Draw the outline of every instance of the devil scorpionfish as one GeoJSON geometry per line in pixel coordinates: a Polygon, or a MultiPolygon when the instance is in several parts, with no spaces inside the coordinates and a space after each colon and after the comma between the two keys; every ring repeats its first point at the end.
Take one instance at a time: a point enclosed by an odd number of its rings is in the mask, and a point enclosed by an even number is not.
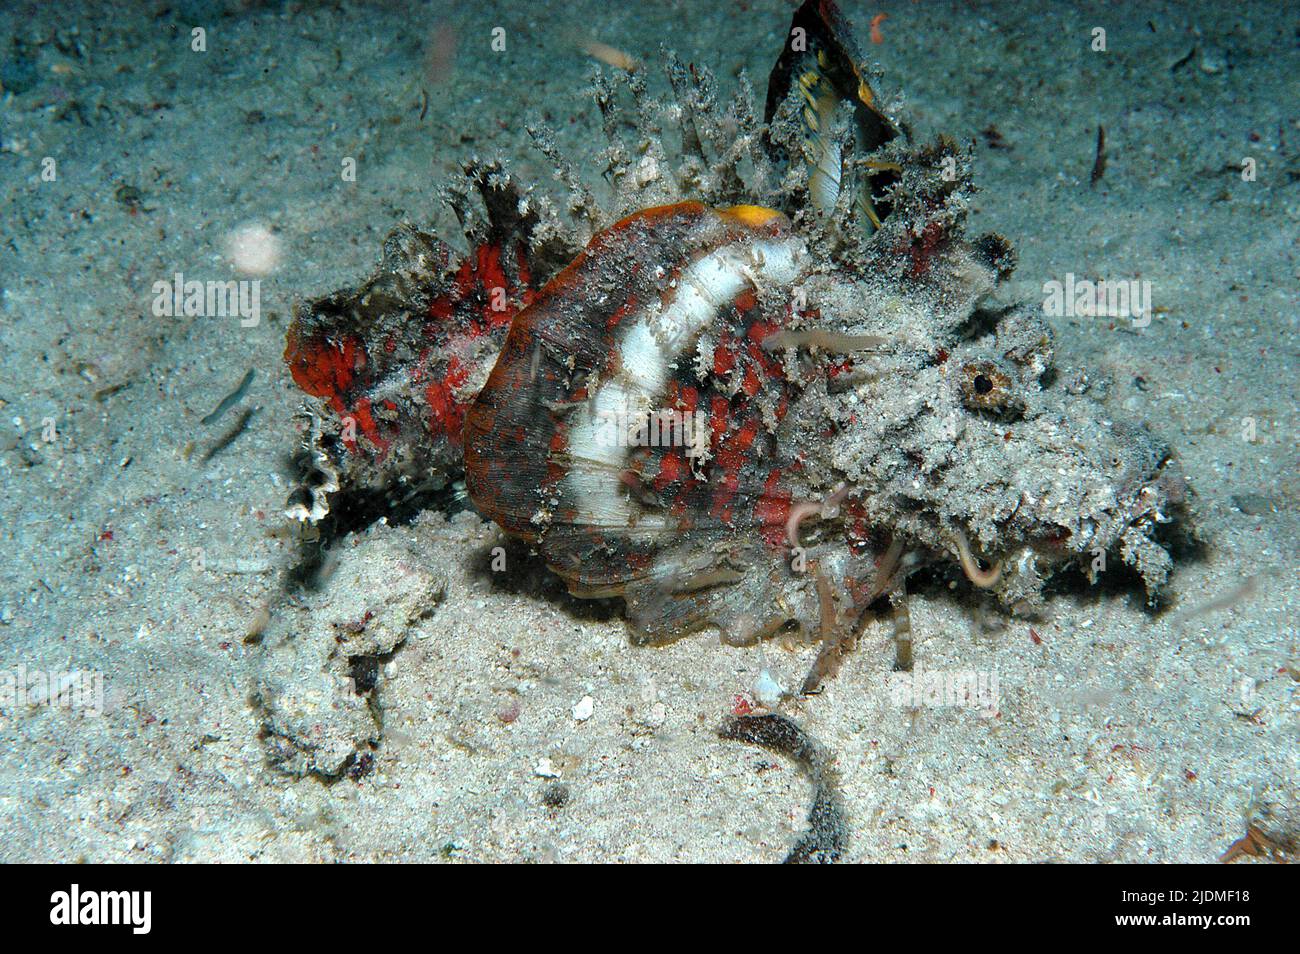
{"type": "Polygon", "coordinates": [[[762,122],[747,83],[723,106],[710,73],[664,54],[671,97],[654,99],[641,72],[595,78],[595,96],[608,142],[595,159],[611,194],[597,199],[544,127],[528,130],[569,190],[562,204],[519,185],[498,161],[471,160],[445,194],[465,231],[468,253],[407,225],[388,236],[379,269],[363,284],[299,306],[288,334],[286,362],[307,399],[306,480],[288,503],[291,517],[344,532],[360,518],[431,505],[459,491],[484,516],[531,546],[578,597],[622,597],[634,639],[654,642],[712,626],[735,644],[800,627],[823,642],[803,690],[816,690],[876,612],[905,611],[905,580],[918,569],[951,566],[1014,613],[1034,614],[1051,577],[1071,567],[1095,579],[1101,554],[1135,570],[1153,601],[1173,568],[1168,545],[1188,495],[1167,448],[1141,424],[1116,420],[1086,393],[1086,375],[1056,369],[1051,332],[1033,304],[1000,301],[997,289],[1016,265],[1012,246],[998,235],[965,237],[971,155],[947,138],[915,145],[898,105],[881,101],[851,33],[832,2],[810,0],[799,8],[769,81],[762,122]]]}

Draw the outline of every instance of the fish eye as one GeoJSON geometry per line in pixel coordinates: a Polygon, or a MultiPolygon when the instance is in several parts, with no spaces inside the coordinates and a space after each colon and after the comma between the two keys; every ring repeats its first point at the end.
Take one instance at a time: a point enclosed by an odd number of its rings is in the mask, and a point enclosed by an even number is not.
{"type": "Polygon", "coordinates": [[[1024,405],[1016,390],[1016,384],[1010,372],[1005,370],[994,361],[982,360],[962,365],[958,381],[962,403],[967,409],[999,417],[1014,416],[1023,411],[1024,405]]]}

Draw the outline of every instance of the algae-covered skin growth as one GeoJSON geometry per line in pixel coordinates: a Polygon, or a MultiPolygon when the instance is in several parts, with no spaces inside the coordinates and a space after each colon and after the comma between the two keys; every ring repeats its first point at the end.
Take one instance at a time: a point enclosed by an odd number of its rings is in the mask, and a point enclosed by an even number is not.
{"type": "Polygon", "coordinates": [[[292,4],[188,0],[115,12],[0,8],[0,249],[0,533],[0,860],[177,861],[1233,862],[1234,867],[1292,859],[1298,831],[1295,478],[1297,142],[1294,24],[1272,5],[1137,7],[812,0],[292,4]]]}

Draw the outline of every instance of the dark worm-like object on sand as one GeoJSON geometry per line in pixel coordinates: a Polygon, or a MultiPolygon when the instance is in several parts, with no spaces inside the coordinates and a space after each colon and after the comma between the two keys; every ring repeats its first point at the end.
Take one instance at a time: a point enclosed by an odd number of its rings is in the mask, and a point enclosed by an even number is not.
{"type": "Polygon", "coordinates": [[[829,864],[840,859],[847,842],[847,827],[830,754],[804,732],[796,722],[780,714],[732,716],[719,727],[718,736],[723,739],[757,745],[795,762],[813,785],[814,795],[809,817],[809,828],[799,839],[784,860],[786,864],[806,863],[829,864]]]}

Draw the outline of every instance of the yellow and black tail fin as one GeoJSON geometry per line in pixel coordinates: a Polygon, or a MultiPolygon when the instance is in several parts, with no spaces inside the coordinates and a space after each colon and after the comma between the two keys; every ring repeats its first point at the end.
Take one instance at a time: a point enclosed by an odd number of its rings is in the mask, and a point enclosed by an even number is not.
{"type": "MultiPolygon", "coordinates": [[[[860,154],[871,153],[898,135],[898,129],[879,109],[865,72],[863,57],[849,25],[832,0],[805,0],[794,14],[783,50],[769,77],[764,119],[770,124],[788,97],[797,96],[809,175],[808,186],[812,204],[824,213],[833,208],[840,192],[841,157],[830,127],[835,110],[841,101],[853,105],[857,149],[860,154]]],[[[862,193],[854,199],[858,209],[874,230],[889,211],[884,195],[890,183],[896,179],[897,171],[884,166],[864,178],[862,193]]]]}

